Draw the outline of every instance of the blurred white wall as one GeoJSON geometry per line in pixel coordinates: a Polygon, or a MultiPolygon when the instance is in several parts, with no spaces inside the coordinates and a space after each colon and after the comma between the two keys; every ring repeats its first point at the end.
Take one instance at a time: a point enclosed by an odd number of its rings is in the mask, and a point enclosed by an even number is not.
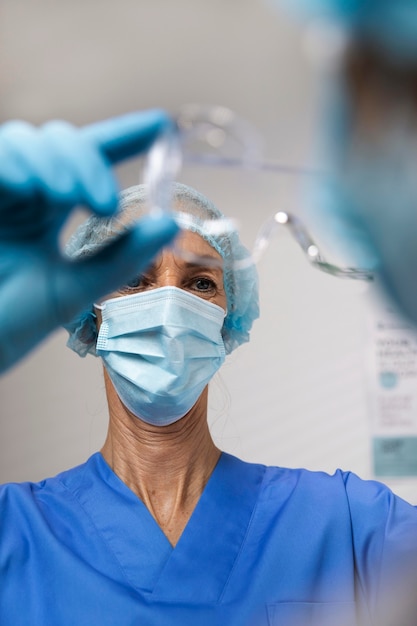
{"type": "MultiPolygon", "coordinates": [[[[271,11],[262,0],[144,0],[73,0],[69,2],[50,0],[2,0],[0,8],[1,121],[19,117],[38,124],[53,117],[81,124],[132,110],[159,106],[174,112],[184,102],[221,104],[231,108],[257,126],[266,141],[266,156],[294,165],[313,163],[316,110],[320,94],[316,78],[303,52],[302,30],[294,23],[271,11]]],[[[210,404],[212,429],[219,447],[248,460],[331,471],[338,467],[352,470],[364,477],[371,477],[370,440],[366,362],[366,297],[354,287],[311,269],[291,240],[284,237],[268,253],[260,265],[262,315],[253,332],[252,341],[230,357],[212,386],[210,404]]],[[[60,330],[14,369],[0,379],[0,482],[15,480],[37,480],[81,462],[100,447],[105,437],[107,417],[100,362],[92,357],[82,360],[65,348],[66,332],[60,330]]],[[[387,481],[403,496],[417,503],[417,480],[387,481]]],[[[138,182],[135,163],[118,169],[122,187],[138,182]]]]}

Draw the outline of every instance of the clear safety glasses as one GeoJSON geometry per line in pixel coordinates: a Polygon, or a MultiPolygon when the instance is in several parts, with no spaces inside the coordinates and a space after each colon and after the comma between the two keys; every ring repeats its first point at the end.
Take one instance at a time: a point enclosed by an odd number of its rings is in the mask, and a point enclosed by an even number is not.
{"type": "MultiPolygon", "coordinates": [[[[296,167],[288,167],[264,160],[262,154],[262,143],[259,133],[249,124],[226,107],[214,106],[186,105],[178,112],[173,129],[156,142],[145,161],[142,178],[148,189],[147,203],[149,212],[172,211],[175,216],[181,215],[181,206],[177,206],[172,196],[172,182],[177,181],[191,187],[210,199],[222,214],[202,206],[191,219],[197,221],[201,230],[214,240],[224,242],[237,236],[248,252],[244,255],[233,256],[233,244],[231,259],[223,259],[238,268],[258,263],[274,239],[282,232],[288,231],[300,247],[309,263],[315,268],[337,277],[369,281],[374,278],[371,269],[350,267],[338,253],[337,245],[329,232],[318,232],[318,228],[311,226],[314,204],[320,203],[327,180],[323,173],[296,167]],[[338,261],[327,261],[329,254],[338,261]]],[[[178,249],[177,253],[196,263],[201,260],[197,254],[178,249]]]]}

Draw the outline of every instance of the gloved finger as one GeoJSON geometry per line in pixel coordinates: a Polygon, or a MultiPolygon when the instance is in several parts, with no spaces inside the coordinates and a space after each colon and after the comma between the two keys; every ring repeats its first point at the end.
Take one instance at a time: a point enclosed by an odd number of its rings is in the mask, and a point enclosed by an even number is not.
{"type": "Polygon", "coordinates": [[[108,214],[114,211],[117,204],[117,187],[113,174],[109,169],[109,164],[125,159],[145,150],[157,136],[171,123],[167,115],[160,110],[141,113],[133,113],[87,126],[81,130],[63,122],[52,122],[39,129],[20,121],[9,122],[0,127],[0,157],[2,164],[0,175],[0,191],[3,208],[8,208],[16,199],[24,199],[40,191],[44,197],[63,205],[85,204],[98,213],[108,214]]]}
{"type": "Polygon", "coordinates": [[[0,191],[3,196],[8,193],[17,194],[19,198],[30,196],[39,177],[38,170],[42,168],[43,156],[39,149],[39,136],[36,128],[25,122],[19,121],[12,121],[1,125],[0,130],[0,160],[1,164],[0,173],[0,191]]]}
{"type": "Polygon", "coordinates": [[[83,179],[91,180],[91,173],[84,175],[83,170],[87,161],[90,170],[105,170],[105,175],[98,176],[99,186],[105,187],[104,195],[106,204],[116,203],[116,191],[107,165],[103,164],[103,159],[91,145],[80,137],[79,130],[64,122],[50,123],[39,129],[24,122],[15,121],[5,124],[0,130],[0,146],[2,161],[2,167],[0,171],[0,184],[3,188],[3,208],[20,203],[29,198],[35,198],[63,206],[72,206],[85,199],[87,204],[90,199],[87,186],[87,193],[84,189],[83,179]]]}
{"type": "MultiPolygon", "coordinates": [[[[48,144],[43,133],[38,129],[25,122],[13,121],[0,128],[0,188],[1,234],[3,238],[31,238],[52,229],[53,222],[59,228],[57,207],[51,207],[51,202],[61,206],[68,206],[68,190],[73,187],[72,176],[56,149],[48,144]]],[[[67,214],[62,212],[62,222],[67,214]]]]}
{"type": "Polygon", "coordinates": [[[64,158],[66,169],[73,169],[74,177],[72,204],[84,204],[97,213],[105,215],[113,213],[117,206],[117,184],[108,163],[132,156],[139,151],[143,151],[159,133],[171,123],[164,112],[156,111],[142,113],[135,113],[98,123],[80,130],[74,129],[69,125],[62,122],[50,122],[44,126],[43,133],[50,143],[51,151],[64,158]]]}
{"type": "Polygon", "coordinates": [[[173,123],[167,114],[160,110],[151,110],[143,112],[134,112],[115,118],[103,121],[84,127],[82,131],[84,137],[93,143],[102,153],[110,163],[114,164],[121,161],[139,154],[147,150],[155,139],[163,132],[170,128],[173,123]]]}
{"type": "Polygon", "coordinates": [[[56,161],[62,173],[60,177],[57,175],[55,184],[50,180],[51,190],[50,195],[54,194],[57,201],[64,202],[70,206],[81,204],[87,206],[96,213],[106,215],[111,213],[117,208],[118,194],[118,188],[114,174],[106,159],[94,143],[88,140],[81,131],[64,122],[54,121],[46,124],[42,130],[42,135],[44,144],[49,153],[55,155],[56,161]]]}
{"type": "Polygon", "coordinates": [[[57,301],[59,306],[58,317],[60,323],[66,323],[76,314],[85,307],[90,307],[93,302],[115,290],[142,272],[148,265],[161,248],[171,242],[179,230],[175,221],[168,216],[143,218],[130,230],[108,245],[93,256],[66,262],[65,270],[57,286],[57,301]]]}
{"type": "Polygon", "coordinates": [[[38,232],[45,225],[51,224],[51,216],[56,230],[66,218],[68,211],[77,204],[84,204],[97,213],[108,214],[117,208],[117,187],[112,170],[98,149],[82,136],[79,130],[64,122],[56,122],[50,123],[39,129],[24,122],[10,122],[1,129],[0,143],[3,160],[0,176],[0,203],[3,214],[3,227],[7,225],[21,234],[25,228],[31,232],[38,232]],[[47,211],[52,208],[54,215],[47,211]],[[17,210],[10,211],[11,207],[17,210]]]}

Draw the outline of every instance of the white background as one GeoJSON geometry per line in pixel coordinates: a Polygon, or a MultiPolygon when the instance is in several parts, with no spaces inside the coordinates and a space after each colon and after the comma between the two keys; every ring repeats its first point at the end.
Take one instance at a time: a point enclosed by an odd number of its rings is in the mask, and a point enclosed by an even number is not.
{"type": "MultiPolygon", "coordinates": [[[[175,112],[186,101],[226,105],[252,122],[265,138],[267,156],[292,165],[315,164],[314,143],[321,90],[304,50],[303,29],[284,15],[274,12],[261,0],[75,0],[2,0],[0,9],[1,91],[1,119],[22,118],[37,124],[55,117],[81,124],[133,110],[159,106],[175,112]]],[[[352,285],[311,269],[290,237],[283,236],[271,247],[260,266],[262,314],[254,329],[251,341],[230,357],[211,387],[210,420],[216,441],[222,449],[251,461],[333,472],[338,466],[371,478],[369,396],[367,327],[368,299],[352,285]]],[[[83,360],[65,348],[66,331],[58,331],[24,361],[0,379],[1,416],[0,427],[0,481],[37,480],[84,461],[101,446],[106,432],[107,414],[100,362],[91,356],[83,360]]],[[[386,481],[405,498],[417,503],[417,479],[386,481]]],[[[122,187],[137,183],[135,163],[118,170],[122,187]]],[[[248,227],[254,216],[244,215],[248,227]]],[[[19,306],[30,306],[23,296],[19,306]]]]}

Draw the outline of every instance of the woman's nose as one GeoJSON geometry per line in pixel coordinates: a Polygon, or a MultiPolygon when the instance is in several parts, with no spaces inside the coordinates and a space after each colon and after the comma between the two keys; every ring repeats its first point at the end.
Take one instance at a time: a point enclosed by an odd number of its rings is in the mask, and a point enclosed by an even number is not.
{"type": "Polygon", "coordinates": [[[168,271],[158,276],[156,282],[156,287],[176,287],[181,288],[181,277],[176,272],[168,271]]]}

